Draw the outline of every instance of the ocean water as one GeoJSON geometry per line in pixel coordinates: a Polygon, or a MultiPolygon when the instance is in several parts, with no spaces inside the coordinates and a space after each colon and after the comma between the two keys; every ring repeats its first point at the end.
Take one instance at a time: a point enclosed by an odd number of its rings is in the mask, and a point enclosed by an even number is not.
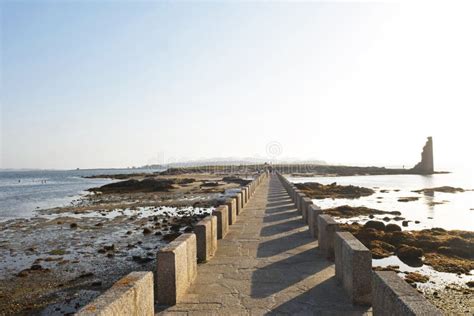
{"type": "Polygon", "coordinates": [[[367,176],[325,177],[290,177],[289,180],[296,183],[307,182],[318,182],[324,184],[336,183],[342,185],[353,185],[371,188],[377,192],[370,196],[353,199],[313,199],[314,203],[324,209],[343,205],[362,206],[388,211],[400,211],[405,219],[411,221],[405,229],[412,230],[439,227],[450,230],[454,229],[474,231],[474,183],[474,179],[469,172],[454,171],[448,174],[438,174],[425,176],[421,175],[389,175],[367,176]],[[440,186],[460,187],[469,191],[454,193],[446,193],[436,192],[432,195],[412,192],[425,188],[441,187],[440,186]],[[415,197],[419,200],[408,202],[398,202],[400,197],[415,197]],[[421,221],[417,225],[415,221],[421,221]]]}
{"type": "MultiPolygon", "coordinates": [[[[404,230],[418,230],[439,227],[449,230],[465,230],[474,231],[474,191],[469,191],[454,193],[446,193],[436,192],[432,195],[412,192],[416,190],[444,186],[460,187],[466,190],[474,190],[474,179],[470,172],[453,172],[449,174],[438,174],[426,176],[418,175],[351,176],[343,177],[289,177],[290,181],[297,183],[306,182],[318,182],[324,184],[336,183],[342,185],[353,185],[371,188],[377,193],[370,196],[353,199],[313,199],[313,203],[324,209],[343,205],[362,206],[388,211],[400,211],[403,218],[410,221],[407,227],[403,227],[400,221],[395,221],[391,215],[389,223],[397,223],[404,230]],[[399,197],[417,197],[419,200],[408,202],[398,202],[399,197]]],[[[397,256],[393,255],[382,259],[373,259],[373,266],[398,266],[401,272],[397,273],[403,278],[408,272],[416,272],[430,277],[430,282],[418,284],[418,289],[425,291],[432,291],[436,289],[442,289],[449,284],[456,284],[466,288],[466,282],[474,281],[474,269],[470,274],[462,275],[440,272],[427,265],[413,267],[402,262],[397,256]]],[[[346,219],[337,219],[338,221],[351,223],[356,222],[363,223],[371,219],[367,216],[362,216],[346,219]]],[[[387,215],[376,215],[375,220],[382,220],[387,215]]]]}
{"type": "Polygon", "coordinates": [[[36,210],[69,205],[75,202],[82,195],[87,194],[86,189],[99,186],[115,181],[110,179],[88,179],[83,177],[102,174],[115,174],[145,172],[150,173],[163,170],[143,169],[93,169],[91,170],[46,170],[24,171],[0,171],[0,221],[4,221],[16,218],[28,218],[36,215],[36,210]]]}

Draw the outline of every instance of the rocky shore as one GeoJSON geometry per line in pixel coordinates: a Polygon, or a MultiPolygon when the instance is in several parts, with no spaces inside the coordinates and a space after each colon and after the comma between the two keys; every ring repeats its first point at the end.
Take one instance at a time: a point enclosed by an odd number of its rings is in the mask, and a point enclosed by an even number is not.
{"type": "Polygon", "coordinates": [[[142,174],[133,174],[123,178],[119,176],[101,176],[122,180],[105,186],[90,189],[91,193],[83,198],[79,203],[66,207],[38,211],[38,216],[30,219],[18,219],[0,223],[0,315],[71,314],[110,287],[115,281],[131,271],[153,270],[157,250],[184,232],[192,231],[195,223],[211,212],[216,204],[230,192],[249,181],[232,175],[194,174],[169,176],[142,174]]]}
{"type": "Polygon", "coordinates": [[[346,198],[353,199],[371,195],[375,193],[373,189],[349,185],[350,186],[337,185],[337,183],[326,185],[314,182],[309,182],[305,183],[296,183],[295,186],[301,191],[311,198],[317,199],[334,198],[332,199],[341,198],[346,198]]]}
{"type": "MultiPolygon", "coordinates": [[[[108,288],[118,279],[131,271],[154,270],[156,251],[184,231],[193,231],[193,225],[201,218],[211,212],[220,199],[248,182],[246,171],[238,176],[220,171],[211,173],[185,173],[171,170],[161,174],[104,175],[94,177],[112,178],[118,181],[99,187],[90,189],[90,194],[71,206],[38,211],[38,216],[30,219],[11,220],[0,224],[0,314],[32,315],[37,314],[65,314],[72,313],[108,288]]],[[[456,276],[461,280],[474,270],[474,232],[438,228],[412,230],[419,222],[403,217],[399,211],[388,211],[361,206],[357,207],[343,205],[323,210],[342,222],[346,230],[350,231],[368,247],[376,260],[396,258],[401,264],[374,266],[378,269],[390,269],[396,271],[437,306],[446,311],[461,314],[474,310],[469,304],[474,298],[472,281],[448,283],[441,286],[433,276],[423,272],[425,266],[437,273],[456,276]]],[[[336,184],[303,183],[296,185],[311,197],[317,199],[356,199],[374,194],[374,189],[354,186],[343,186],[336,184]]],[[[417,190],[417,194],[430,194],[434,192],[453,193],[464,192],[461,188],[439,187],[417,190]]],[[[399,196],[403,204],[415,201],[414,197],[399,196]]],[[[378,190],[382,194],[388,190],[378,190]]]]}
{"type": "MultiPolygon", "coordinates": [[[[403,218],[401,211],[388,211],[360,206],[343,205],[324,209],[323,212],[331,215],[341,222],[341,229],[350,232],[372,251],[374,270],[391,270],[396,272],[420,292],[435,305],[448,314],[471,315],[474,311],[474,278],[471,274],[474,270],[474,231],[446,230],[441,228],[421,229],[413,229],[424,224],[410,219],[405,211],[403,218]],[[379,262],[387,262],[379,266],[379,262]]],[[[460,188],[444,186],[413,191],[414,193],[430,195],[436,192],[456,194],[468,190],[460,188]]],[[[354,193],[361,189],[348,191],[340,190],[336,196],[327,193],[324,198],[339,199],[352,199],[357,197],[354,193]]],[[[398,202],[404,203],[418,200],[420,197],[399,197],[398,202]]],[[[300,187],[318,188],[322,185],[304,185],[300,187]]],[[[389,190],[379,190],[381,194],[389,190]]],[[[392,190],[397,193],[397,188],[392,190]]]]}

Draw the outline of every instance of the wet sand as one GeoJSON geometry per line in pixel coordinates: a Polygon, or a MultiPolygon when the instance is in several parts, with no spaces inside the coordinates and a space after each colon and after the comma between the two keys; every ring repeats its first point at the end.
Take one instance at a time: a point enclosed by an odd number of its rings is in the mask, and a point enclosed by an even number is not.
{"type": "Polygon", "coordinates": [[[0,315],[65,314],[73,313],[111,286],[117,280],[132,271],[153,270],[157,251],[181,232],[192,230],[193,224],[213,210],[213,205],[239,184],[222,181],[222,176],[200,174],[186,176],[197,180],[183,185],[175,185],[172,189],[165,192],[139,192],[102,194],[98,193],[85,196],[79,203],[66,207],[38,211],[38,215],[30,219],[17,219],[0,223],[0,315]]]}

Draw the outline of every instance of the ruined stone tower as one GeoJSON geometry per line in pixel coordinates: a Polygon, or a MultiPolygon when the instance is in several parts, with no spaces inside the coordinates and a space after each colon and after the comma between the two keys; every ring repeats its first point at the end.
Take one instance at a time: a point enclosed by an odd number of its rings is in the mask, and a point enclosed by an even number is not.
{"type": "Polygon", "coordinates": [[[433,144],[432,137],[428,137],[421,154],[421,160],[418,164],[417,163],[413,169],[413,170],[421,174],[433,174],[434,172],[433,148],[433,144]]]}

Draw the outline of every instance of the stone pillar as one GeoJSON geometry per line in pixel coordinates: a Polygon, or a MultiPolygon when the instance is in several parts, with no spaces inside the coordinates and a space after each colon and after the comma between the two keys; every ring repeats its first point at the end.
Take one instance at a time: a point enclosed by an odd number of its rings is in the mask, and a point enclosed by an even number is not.
{"type": "Polygon", "coordinates": [[[372,291],[373,295],[372,303],[373,315],[390,316],[404,316],[427,315],[439,316],[443,315],[441,312],[419,293],[406,282],[399,277],[394,271],[375,271],[373,274],[372,291]]]}
{"type": "Polygon", "coordinates": [[[294,201],[299,214],[303,214],[301,212],[301,203],[300,194],[301,194],[299,190],[296,190],[295,193],[295,201],[294,201]]]}
{"type": "Polygon", "coordinates": [[[196,236],[197,242],[197,256],[198,262],[206,262],[211,259],[214,255],[217,248],[217,216],[208,216],[197,223],[194,228],[196,236]]]}
{"type": "Polygon", "coordinates": [[[298,205],[299,205],[298,209],[301,215],[303,216],[305,205],[304,198],[305,200],[306,196],[304,193],[300,192],[298,196],[298,205]]]}
{"type": "Polygon", "coordinates": [[[241,211],[242,207],[242,192],[239,192],[234,195],[234,196],[236,199],[236,209],[237,215],[239,215],[241,211]]]}
{"type": "Polygon", "coordinates": [[[235,197],[231,197],[233,198],[230,198],[225,201],[225,205],[227,205],[228,209],[228,221],[229,225],[233,225],[236,221],[237,217],[237,208],[236,210],[237,198],[235,197]]]}
{"type": "Polygon", "coordinates": [[[338,225],[336,221],[332,217],[328,215],[318,215],[318,240],[319,248],[326,258],[330,260],[334,260],[334,236],[336,231],[338,231],[338,225]]]}
{"type": "Polygon", "coordinates": [[[92,302],[79,310],[75,315],[84,316],[103,315],[101,316],[124,315],[133,315],[154,316],[154,299],[153,276],[153,272],[132,272],[116,282],[112,287],[92,301],[92,302]]]}
{"type": "Polygon", "coordinates": [[[183,234],[170,243],[159,251],[157,255],[157,269],[155,279],[156,300],[159,305],[174,305],[182,299],[189,287],[195,279],[197,271],[197,262],[196,239],[195,234],[183,234]]]}
{"type": "Polygon", "coordinates": [[[362,305],[370,305],[372,300],[372,258],[370,250],[368,249],[350,233],[346,232],[336,232],[334,242],[335,261],[336,273],[336,278],[341,281],[345,290],[348,294],[353,304],[362,305]]]}
{"type": "Polygon", "coordinates": [[[228,209],[227,205],[220,205],[214,210],[212,214],[217,217],[217,238],[220,239],[224,238],[227,233],[229,228],[228,217],[228,209]]]}
{"type": "Polygon", "coordinates": [[[318,215],[322,214],[322,213],[321,209],[317,206],[313,204],[309,206],[308,211],[308,221],[309,231],[312,237],[314,238],[318,238],[318,223],[317,219],[318,215]]]}
{"type": "Polygon", "coordinates": [[[243,208],[248,202],[248,188],[246,187],[242,187],[243,197],[243,208]]]}
{"type": "Polygon", "coordinates": [[[313,205],[312,200],[309,198],[305,196],[304,198],[303,196],[302,207],[302,213],[303,221],[306,223],[308,223],[308,210],[311,205],[313,205]]]}

